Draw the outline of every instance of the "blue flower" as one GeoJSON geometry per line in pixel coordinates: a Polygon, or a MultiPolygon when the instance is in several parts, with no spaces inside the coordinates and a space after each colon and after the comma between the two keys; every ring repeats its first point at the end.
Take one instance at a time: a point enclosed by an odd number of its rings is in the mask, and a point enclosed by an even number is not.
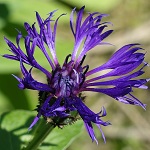
{"type": "Polygon", "coordinates": [[[72,117],[73,122],[77,117],[77,113],[81,117],[92,140],[98,142],[96,138],[92,124],[95,124],[99,129],[105,142],[105,138],[100,126],[105,126],[110,125],[110,122],[102,120],[102,117],[106,116],[106,111],[103,106],[99,113],[95,113],[88,108],[84,103],[85,98],[81,93],[85,91],[91,91],[105,94],[117,100],[126,104],[138,105],[145,109],[145,105],[132,95],[134,88],[141,88],[145,89],[149,88],[145,85],[150,79],[139,79],[138,77],[144,74],[143,68],[148,65],[144,61],[144,53],[141,52],[142,49],[139,44],[129,44],[124,46],[114,53],[106,63],[91,70],[89,70],[89,65],[84,65],[84,60],[88,51],[98,45],[105,44],[107,43],[102,41],[111,34],[112,30],[106,30],[108,22],[101,22],[102,18],[108,15],[104,14],[101,14],[97,12],[92,13],[88,13],[87,17],[83,20],[84,7],[82,7],[77,14],[73,8],[70,18],[70,27],[74,37],[74,45],[72,53],[67,56],[62,66],[59,63],[56,55],[55,40],[58,21],[63,14],[58,17],[55,22],[52,18],[55,11],[49,13],[49,16],[44,21],[40,16],[38,12],[36,12],[36,16],[39,28],[39,33],[35,27],[35,23],[31,26],[27,23],[23,23],[28,35],[24,36],[19,31],[16,40],[16,45],[6,38],[5,40],[9,47],[12,54],[5,54],[3,57],[10,59],[19,61],[21,70],[24,78],[20,78],[14,75],[14,76],[19,82],[19,89],[30,89],[39,91],[39,104],[36,109],[38,113],[29,128],[30,129],[34,126],[42,115],[46,120],[51,119],[55,124],[59,126],[61,121],[62,124],[66,118],[72,117]],[[37,46],[45,56],[51,68],[51,70],[45,68],[40,65],[34,55],[37,46]],[[47,79],[47,83],[42,83],[34,79],[32,75],[32,69],[36,68],[44,73],[47,79]],[[106,70],[110,70],[103,74],[93,78],[90,75],[106,70]],[[19,43],[23,37],[26,53],[22,50],[19,43]],[[29,71],[24,64],[31,66],[29,71]],[[50,51],[52,58],[49,56],[48,51],[50,51]],[[115,77],[112,79],[108,78],[110,77],[115,77]],[[76,14],[76,19],[73,18],[76,14]]]}

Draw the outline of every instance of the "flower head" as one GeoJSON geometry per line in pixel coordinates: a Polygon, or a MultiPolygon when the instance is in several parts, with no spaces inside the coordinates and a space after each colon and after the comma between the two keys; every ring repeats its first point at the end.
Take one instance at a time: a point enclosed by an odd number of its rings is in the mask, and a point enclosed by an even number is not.
{"type": "Polygon", "coordinates": [[[143,68],[147,65],[144,61],[144,54],[137,51],[142,50],[139,44],[129,44],[124,46],[114,53],[110,59],[106,63],[91,70],[89,70],[89,65],[84,65],[84,60],[88,51],[90,51],[93,47],[106,43],[102,41],[111,34],[112,30],[103,31],[109,23],[100,21],[107,15],[96,12],[87,14],[89,15],[83,20],[84,7],[82,7],[77,14],[73,8],[70,18],[70,27],[74,37],[74,45],[72,53],[67,56],[62,66],[59,63],[56,54],[55,43],[56,31],[59,18],[65,14],[63,14],[58,17],[55,22],[52,18],[55,11],[49,13],[49,15],[44,21],[40,16],[38,12],[35,13],[40,31],[38,32],[34,23],[31,27],[28,23],[24,23],[24,26],[27,32],[27,36],[23,37],[20,31],[16,39],[16,45],[6,38],[4,39],[10,48],[12,55],[8,54],[2,56],[6,58],[19,61],[21,70],[24,78],[20,78],[14,75],[14,76],[19,82],[19,89],[30,89],[39,91],[39,104],[36,109],[38,113],[29,128],[33,127],[42,115],[46,120],[50,119],[57,125],[63,124],[65,119],[69,118],[73,121],[75,121],[78,113],[80,115],[92,140],[97,142],[96,136],[95,136],[92,124],[94,123],[100,130],[105,142],[105,138],[100,125],[104,126],[111,125],[108,121],[104,121],[100,118],[106,116],[106,111],[103,106],[99,113],[95,113],[88,108],[84,103],[85,97],[80,94],[84,91],[89,91],[103,93],[115,99],[116,100],[127,104],[138,105],[145,109],[145,105],[132,95],[133,88],[147,88],[146,84],[150,79],[141,79],[137,78],[144,73],[143,68]],[[51,67],[51,70],[45,68],[40,65],[34,54],[36,50],[36,46],[41,50],[51,67]],[[36,68],[44,73],[47,78],[47,83],[42,83],[34,79],[32,75],[32,69],[36,68]],[[109,69],[110,71],[102,75],[92,78],[91,75],[109,69]],[[21,38],[23,38],[26,52],[26,54],[21,48],[19,44],[21,38]],[[24,64],[28,64],[31,68],[29,71],[24,64]],[[51,59],[47,51],[50,51],[52,57],[51,59]],[[114,79],[110,79],[107,77],[114,77],[114,79]],[[54,23],[53,28],[52,27],[51,23],[54,23]],[[76,14],[76,19],[73,18],[76,14]]]}

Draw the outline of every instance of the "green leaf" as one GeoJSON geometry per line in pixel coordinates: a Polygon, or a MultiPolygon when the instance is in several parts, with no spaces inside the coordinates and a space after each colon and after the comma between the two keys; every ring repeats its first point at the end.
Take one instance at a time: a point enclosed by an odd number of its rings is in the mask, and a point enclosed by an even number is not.
{"type": "Polygon", "coordinates": [[[74,124],[73,125],[69,125],[63,128],[64,129],[56,128],[55,128],[47,138],[46,138],[44,143],[40,146],[40,150],[65,150],[80,134],[82,130],[83,124],[82,120],[78,121],[74,124]],[[52,146],[49,147],[48,144],[52,146]]]}
{"type": "MultiPolygon", "coordinates": [[[[31,141],[33,132],[34,132],[34,128],[32,131],[28,132],[28,128],[31,123],[36,115],[35,112],[22,110],[16,110],[14,111],[8,112],[1,115],[0,122],[1,126],[0,133],[0,141],[1,149],[4,150],[19,150],[24,146],[26,145],[31,141]]],[[[75,124],[67,126],[62,129],[56,128],[51,132],[39,148],[41,150],[52,150],[50,149],[57,150],[63,150],[67,148],[72,142],[72,141],[76,139],[81,132],[82,130],[82,121],[77,121],[75,124]]]]}
{"type": "Polygon", "coordinates": [[[15,110],[17,111],[8,112],[1,115],[0,122],[1,126],[0,133],[0,141],[1,149],[6,150],[20,150],[22,145],[26,143],[24,142],[28,142],[31,137],[31,133],[28,132],[28,128],[33,119],[35,115],[35,113],[29,111],[19,110],[15,110]]]}

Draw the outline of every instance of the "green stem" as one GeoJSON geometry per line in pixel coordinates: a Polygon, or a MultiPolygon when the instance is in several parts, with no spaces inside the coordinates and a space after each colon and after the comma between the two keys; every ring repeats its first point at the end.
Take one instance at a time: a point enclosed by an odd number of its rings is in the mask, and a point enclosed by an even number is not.
{"type": "Polygon", "coordinates": [[[37,128],[36,128],[33,139],[31,141],[27,146],[28,147],[23,148],[23,150],[37,150],[37,149],[39,146],[49,134],[55,127],[52,123],[47,123],[47,125],[44,119],[41,119],[41,121],[37,128]]]}

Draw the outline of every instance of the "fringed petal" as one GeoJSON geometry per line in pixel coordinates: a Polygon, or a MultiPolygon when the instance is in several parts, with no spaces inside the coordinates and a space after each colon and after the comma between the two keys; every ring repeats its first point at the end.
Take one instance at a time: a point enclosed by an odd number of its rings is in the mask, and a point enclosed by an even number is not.
{"type": "Polygon", "coordinates": [[[83,6],[79,11],[77,14],[76,21],[75,25],[73,22],[73,18],[75,11],[75,9],[73,9],[73,10],[70,17],[70,27],[75,39],[74,50],[73,48],[72,57],[71,59],[74,61],[79,50],[79,48],[82,42],[84,42],[83,47],[77,59],[78,64],[79,63],[87,52],[91,49],[97,45],[99,45],[102,41],[104,39],[112,33],[112,30],[109,30],[103,33],[102,32],[105,27],[108,27],[102,23],[100,23],[103,16],[104,17],[108,15],[97,13],[97,12],[95,13],[89,14],[83,22],[82,24],[82,21],[84,10],[85,7],[83,6]]]}
{"type": "Polygon", "coordinates": [[[107,121],[107,122],[102,121],[100,118],[106,116],[106,110],[103,108],[100,112],[96,114],[87,107],[81,100],[82,99],[75,97],[77,98],[73,98],[73,105],[77,110],[79,114],[83,120],[88,133],[90,136],[92,140],[92,141],[96,141],[97,145],[98,143],[98,142],[95,136],[95,134],[93,128],[92,123],[96,124],[99,128],[101,133],[102,133],[102,136],[105,142],[105,137],[102,131],[100,126],[102,126],[100,125],[106,126],[110,125],[110,122],[107,121]]]}
{"type": "Polygon", "coordinates": [[[142,53],[136,53],[136,51],[143,49],[139,47],[134,47],[132,46],[137,46],[137,44],[129,44],[127,45],[126,45],[121,48],[116,52],[115,52],[109,60],[104,64],[87,72],[86,75],[86,77],[103,70],[110,69],[126,68],[126,66],[130,68],[129,66],[131,65],[132,66],[132,70],[136,68],[143,62],[144,58],[144,54],[142,53]],[[135,63],[134,64],[134,65],[131,64],[135,63]]]}

